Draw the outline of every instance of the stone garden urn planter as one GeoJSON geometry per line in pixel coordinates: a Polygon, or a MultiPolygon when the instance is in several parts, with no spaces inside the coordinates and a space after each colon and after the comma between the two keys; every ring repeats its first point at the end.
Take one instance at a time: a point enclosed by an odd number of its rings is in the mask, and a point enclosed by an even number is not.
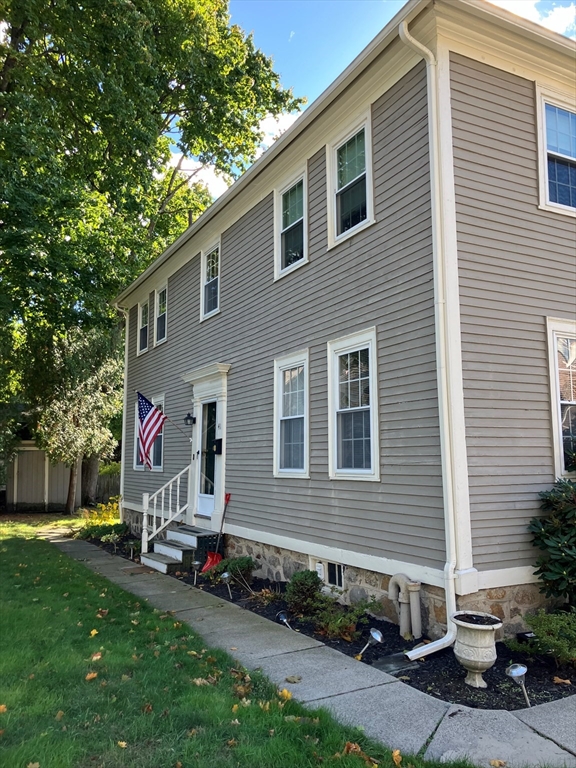
{"type": "Polygon", "coordinates": [[[454,652],[457,660],[468,672],[464,683],[476,688],[486,688],[487,685],[481,674],[494,665],[497,657],[495,645],[495,631],[501,627],[503,623],[496,617],[485,612],[463,610],[455,612],[450,619],[456,624],[457,630],[454,652]]]}

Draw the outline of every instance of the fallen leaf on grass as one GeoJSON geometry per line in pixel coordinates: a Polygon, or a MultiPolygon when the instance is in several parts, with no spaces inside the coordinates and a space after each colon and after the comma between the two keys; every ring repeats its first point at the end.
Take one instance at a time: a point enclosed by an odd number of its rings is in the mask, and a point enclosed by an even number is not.
{"type": "Polygon", "coordinates": [[[89,681],[94,679],[97,678],[98,674],[97,672],[91,672],[86,675],[85,680],[89,681]]]}
{"type": "Polygon", "coordinates": [[[39,762],[35,762],[33,763],[29,763],[27,766],[27,768],[40,768],[40,764],[39,762]]]}
{"type": "Polygon", "coordinates": [[[567,679],[563,679],[557,676],[554,676],[553,681],[554,684],[558,684],[558,685],[562,684],[567,685],[571,685],[571,680],[567,679]]]}
{"type": "Polygon", "coordinates": [[[64,714],[64,711],[60,710],[59,710],[56,715],[55,718],[58,722],[59,721],[63,718],[64,714]]]}
{"type": "Polygon", "coordinates": [[[231,721],[231,725],[239,726],[240,725],[240,721],[237,719],[235,719],[231,721]]]}
{"type": "Polygon", "coordinates": [[[126,682],[130,680],[131,679],[130,675],[124,674],[121,677],[121,681],[124,682],[126,682]]]}
{"type": "Polygon", "coordinates": [[[302,678],[301,676],[297,675],[293,675],[285,678],[286,682],[295,684],[300,682],[302,678]]]}
{"type": "Polygon", "coordinates": [[[210,685],[209,681],[203,678],[193,678],[191,682],[197,686],[205,686],[210,685]]]}
{"type": "Polygon", "coordinates": [[[147,703],[143,705],[142,710],[145,713],[150,713],[153,711],[153,707],[151,703],[147,703]]]}
{"type": "Polygon", "coordinates": [[[98,634],[98,630],[94,629],[92,629],[90,633],[90,637],[93,637],[98,634]]]}
{"type": "Polygon", "coordinates": [[[288,689],[284,688],[278,692],[279,697],[287,701],[291,699],[292,698],[292,694],[288,689]]]}
{"type": "MultiPolygon", "coordinates": [[[[347,754],[354,754],[360,757],[368,766],[378,765],[379,763],[362,751],[361,747],[357,743],[347,742],[342,753],[347,754]]],[[[393,760],[398,767],[402,758],[401,759],[400,750],[394,750],[392,754],[393,760]],[[396,761],[395,756],[396,752],[399,758],[398,762],[396,761]]]]}
{"type": "Polygon", "coordinates": [[[104,609],[100,608],[97,613],[96,616],[101,619],[102,618],[106,617],[109,612],[109,609],[104,609]]]}
{"type": "Polygon", "coordinates": [[[1,738],[4,734],[5,733],[5,729],[0,729],[0,736],[1,738]]]}
{"type": "Polygon", "coordinates": [[[401,765],[402,757],[400,750],[393,750],[392,754],[392,758],[394,763],[397,767],[401,765]]]}
{"type": "Polygon", "coordinates": [[[239,707],[239,705],[238,704],[234,704],[232,707],[232,712],[235,713],[238,711],[239,707]]]}
{"type": "Polygon", "coordinates": [[[227,741],[227,746],[229,747],[233,747],[237,745],[238,743],[239,742],[235,739],[233,738],[227,741]]]}
{"type": "Polygon", "coordinates": [[[0,707],[0,713],[5,713],[7,710],[7,706],[5,704],[1,704],[0,707]]]}
{"type": "Polygon", "coordinates": [[[118,741],[117,744],[119,748],[125,749],[127,746],[127,742],[123,741],[118,741]]]}
{"type": "Polygon", "coordinates": [[[182,764],[179,760],[177,763],[176,761],[175,768],[182,768],[182,764]]]}
{"type": "Polygon", "coordinates": [[[34,673],[33,673],[29,675],[28,678],[29,679],[34,679],[35,677],[34,673]]]}
{"type": "Polygon", "coordinates": [[[195,728],[188,730],[187,735],[190,739],[191,738],[197,735],[198,731],[199,730],[195,728]]]}
{"type": "Polygon", "coordinates": [[[506,761],[495,759],[496,760],[491,760],[489,761],[492,768],[503,768],[507,765],[506,761]]]}
{"type": "Polygon", "coordinates": [[[102,658],[102,654],[101,652],[97,652],[93,654],[92,653],[91,660],[93,661],[97,661],[101,659],[102,658]]]}

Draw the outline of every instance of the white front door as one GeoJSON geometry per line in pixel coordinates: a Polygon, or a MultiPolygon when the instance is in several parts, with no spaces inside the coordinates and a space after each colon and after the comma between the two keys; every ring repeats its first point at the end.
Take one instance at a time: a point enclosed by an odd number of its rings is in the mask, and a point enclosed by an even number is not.
{"type": "Polygon", "coordinates": [[[199,469],[200,475],[198,485],[197,514],[206,517],[211,517],[214,511],[214,503],[216,491],[216,466],[218,458],[214,449],[217,431],[217,416],[218,406],[217,401],[201,403],[201,429],[199,462],[199,469]]]}

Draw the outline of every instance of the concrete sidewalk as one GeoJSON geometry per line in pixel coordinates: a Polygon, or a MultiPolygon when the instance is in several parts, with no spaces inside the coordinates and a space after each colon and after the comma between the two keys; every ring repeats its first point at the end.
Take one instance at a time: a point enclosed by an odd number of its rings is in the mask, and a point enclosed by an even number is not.
{"type": "Polygon", "coordinates": [[[394,749],[442,761],[466,758],[475,765],[490,768],[490,761],[503,760],[508,768],[522,768],[526,766],[576,766],[576,696],[527,709],[514,711],[473,709],[440,701],[406,685],[396,678],[335,651],[314,640],[172,578],[135,565],[83,541],[66,539],[57,531],[44,536],[73,559],[163,611],[174,611],[180,621],[186,622],[212,646],[226,650],[248,669],[260,668],[276,685],[288,688],[296,699],[316,707],[326,707],[342,722],[362,727],[366,734],[394,749]],[[296,675],[302,678],[298,684],[287,683],[285,678],[296,675]]]}

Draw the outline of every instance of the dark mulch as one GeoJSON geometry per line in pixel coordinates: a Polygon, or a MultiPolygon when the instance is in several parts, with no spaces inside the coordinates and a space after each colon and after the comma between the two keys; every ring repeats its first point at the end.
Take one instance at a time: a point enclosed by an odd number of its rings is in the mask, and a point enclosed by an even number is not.
{"type": "MultiPolygon", "coordinates": [[[[576,668],[567,666],[557,667],[552,659],[512,651],[501,641],[497,646],[497,660],[494,666],[483,675],[488,687],[484,689],[474,689],[464,683],[466,672],[455,659],[452,648],[437,652],[416,663],[415,667],[391,673],[407,684],[441,700],[474,708],[514,710],[527,707],[521,689],[504,672],[511,663],[522,663],[527,666],[526,689],[533,706],[576,694],[576,668]],[[570,684],[554,683],[554,679],[571,680],[570,684]]],[[[289,613],[283,595],[285,585],[254,578],[251,588],[256,594],[264,589],[276,592],[276,599],[269,603],[263,602],[231,583],[232,602],[275,622],[280,611],[287,611],[291,628],[313,638],[351,657],[357,656],[367,642],[371,626],[381,631],[384,639],[382,643],[368,648],[363,654],[362,663],[372,664],[391,654],[401,653],[418,645],[423,640],[407,642],[400,636],[398,626],[386,620],[368,617],[368,622],[360,628],[359,637],[350,642],[342,639],[331,639],[317,633],[312,621],[289,613]]],[[[226,600],[230,600],[227,586],[222,583],[215,583],[205,576],[198,575],[197,587],[226,600]]],[[[194,574],[182,573],[174,577],[190,584],[194,584],[194,574]]],[[[113,544],[99,544],[108,551],[113,552],[113,544]]],[[[116,554],[127,557],[119,546],[116,554]]]]}

